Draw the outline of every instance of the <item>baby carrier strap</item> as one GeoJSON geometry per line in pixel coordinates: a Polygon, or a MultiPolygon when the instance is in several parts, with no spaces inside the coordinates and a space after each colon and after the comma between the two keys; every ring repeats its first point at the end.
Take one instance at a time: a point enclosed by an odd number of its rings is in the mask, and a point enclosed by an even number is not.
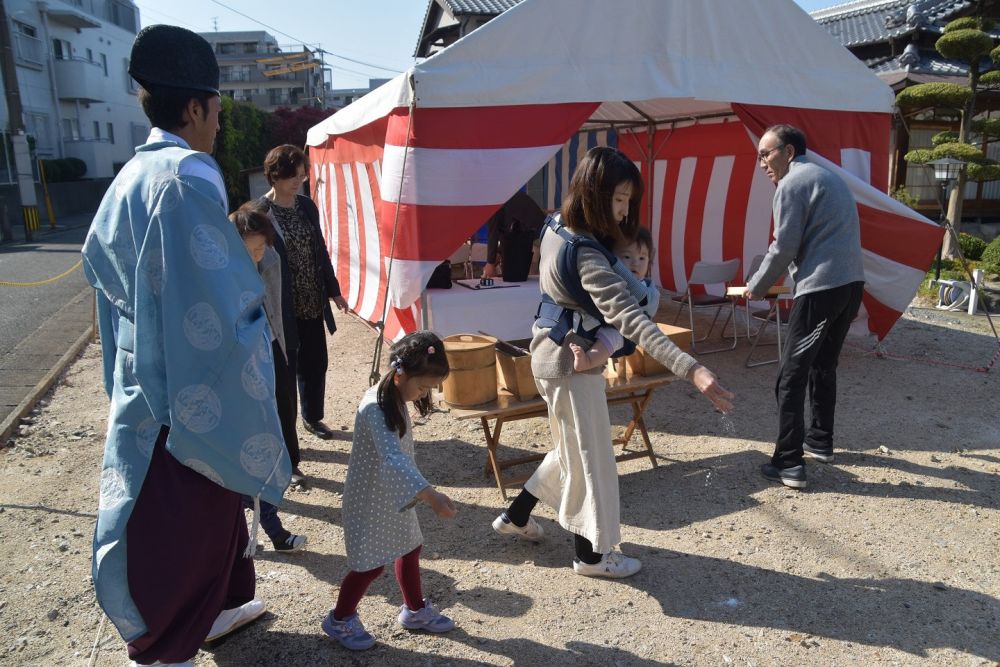
{"type": "MultiPolygon", "coordinates": [[[[622,269],[634,280],[634,276],[620,265],[618,258],[599,242],[592,238],[571,232],[562,224],[558,213],[547,217],[540,233],[542,237],[549,230],[559,235],[565,241],[560,250],[557,260],[557,269],[566,289],[575,303],[587,314],[599,322],[599,326],[588,330],[574,323],[575,310],[558,305],[547,293],[542,292],[541,302],[536,312],[536,324],[550,329],[548,337],[560,346],[570,331],[591,342],[595,341],[597,328],[606,325],[603,315],[595,305],[589,293],[583,288],[578,269],[578,256],[581,248],[590,248],[602,253],[617,274],[622,275],[622,269]]],[[[635,345],[626,339],[624,348],[613,356],[627,355],[634,351],[635,345]]]]}

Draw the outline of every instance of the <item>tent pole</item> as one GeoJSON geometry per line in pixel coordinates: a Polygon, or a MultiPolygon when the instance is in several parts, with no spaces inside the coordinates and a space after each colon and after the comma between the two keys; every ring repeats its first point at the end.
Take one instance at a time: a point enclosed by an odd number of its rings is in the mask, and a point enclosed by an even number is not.
{"type": "Polygon", "coordinates": [[[653,179],[653,172],[655,157],[654,137],[656,126],[652,119],[649,119],[647,126],[647,150],[646,158],[647,166],[646,170],[648,183],[653,187],[646,189],[649,191],[647,195],[647,208],[648,216],[647,218],[648,228],[651,234],[653,228],[654,198],[652,195],[652,188],[656,188],[653,179]]]}
{"type": "MultiPolygon", "coordinates": [[[[647,142],[646,148],[644,152],[640,146],[639,150],[643,155],[646,167],[647,181],[652,184],[654,156],[654,135],[656,126],[656,122],[654,118],[643,111],[634,104],[628,101],[623,101],[624,104],[646,120],[647,142]]],[[[647,220],[650,231],[652,230],[653,212],[653,196],[647,196],[647,220]]]]}
{"type": "MultiPolygon", "coordinates": [[[[379,322],[375,325],[379,334],[376,341],[369,377],[370,386],[374,386],[380,379],[380,363],[384,341],[385,321],[390,306],[389,297],[389,290],[394,260],[394,251],[397,235],[400,206],[398,204],[395,210],[387,271],[387,277],[384,290],[384,305],[379,322]]],[[[416,98],[415,89],[415,80],[412,71],[408,79],[411,97],[408,112],[407,129],[400,175],[400,181],[396,201],[401,202],[406,165],[416,98]]]]}

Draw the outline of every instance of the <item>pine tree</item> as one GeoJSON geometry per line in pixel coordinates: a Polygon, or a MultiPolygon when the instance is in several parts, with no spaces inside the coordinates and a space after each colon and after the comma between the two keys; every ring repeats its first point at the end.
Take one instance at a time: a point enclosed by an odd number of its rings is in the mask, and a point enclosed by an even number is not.
{"type": "MultiPolygon", "coordinates": [[[[942,35],[935,44],[936,50],[945,58],[962,61],[969,66],[967,85],[947,83],[927,83],[908,87],[899,92],[896,99],[897,105],[906,117],[932,110],[937,118],[958,120],[958,132],[946,131],[933,136],[933,148],[911,150],[903,157],[908,164],[923,165],[941,158],[952,158],[964,161],[968,164],[953,189],[948,203],[947,216],[957,234],[960,230],[965,186],[967,182],[1000,180],[1000,162],[988,158],[979,147],[983,141],[990,142],[1000,140],[1000,119],[975,119],[976,100],[979,93],[1000,88],[1000,71],[991,67],[1000,61],[1000,47],[995,46],[993,38],[984,31],[992,29],[992,21],[983,17],[971,16],[952,21],[944,27],[942,35]],[[986,62],[987,55],[993,63],[986,62]]],[[[949,234],[945,236],[943,256],[955,257],[954,238],[949,234]]]]}

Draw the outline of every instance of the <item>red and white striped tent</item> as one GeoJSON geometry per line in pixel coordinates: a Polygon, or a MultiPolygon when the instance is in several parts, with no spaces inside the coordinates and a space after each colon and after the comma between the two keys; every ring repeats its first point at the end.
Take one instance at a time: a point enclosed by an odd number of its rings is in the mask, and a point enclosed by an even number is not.
{"type": "Polygon", "coordinates": [[[767,248],[771,232],[770,200],[774,189],[756,166],[756,139],[767,125],[786,121],[806,130],[811,156],[846,179],[859,204],[867,281],[864,308],[870,332],[884,338],[913,295],[943,236],[938,226],[882,193],[887,181],[892,91],[790,0],[527,0],[309,130],[312,184],[330,251],[349,305],[369,322],[385,319],[387,339],[420,326],[419,298],[433,268],[453,253],[511,195],[583,130],[612,129],[619,147],[640,164],[647,184],[643,215],[658,241],[655,277],[668,289],[683,290],[690,265],[699,259],[749,258],[767,248]]]}

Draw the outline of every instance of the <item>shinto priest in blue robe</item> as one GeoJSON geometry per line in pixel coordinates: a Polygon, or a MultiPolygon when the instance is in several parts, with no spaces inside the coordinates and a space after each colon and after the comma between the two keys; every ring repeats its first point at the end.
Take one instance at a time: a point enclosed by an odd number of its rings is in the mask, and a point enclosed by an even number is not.
{"type": "Polygon", "coordinates": [[[86,278],[96,288],[105,384],[111,403],[105,451],[100,477],[99,510],[93,547],[93,579],[99,604],[127,642],[142,636],[148,630],[128,589],[126,528],[149,467],[153,447],[162,426],[169,427],[165,450],[179,462],[229,490],[278,505],[292,473],[274,402],[274,376],[270,332],[263,308],[263,283],[237,232],[227,218],[227,200],[219,167],[207,153],[190,150],[181,138],[154,127],[148,141],[123,168],[107,191],[83,247],[86,278]]]}

